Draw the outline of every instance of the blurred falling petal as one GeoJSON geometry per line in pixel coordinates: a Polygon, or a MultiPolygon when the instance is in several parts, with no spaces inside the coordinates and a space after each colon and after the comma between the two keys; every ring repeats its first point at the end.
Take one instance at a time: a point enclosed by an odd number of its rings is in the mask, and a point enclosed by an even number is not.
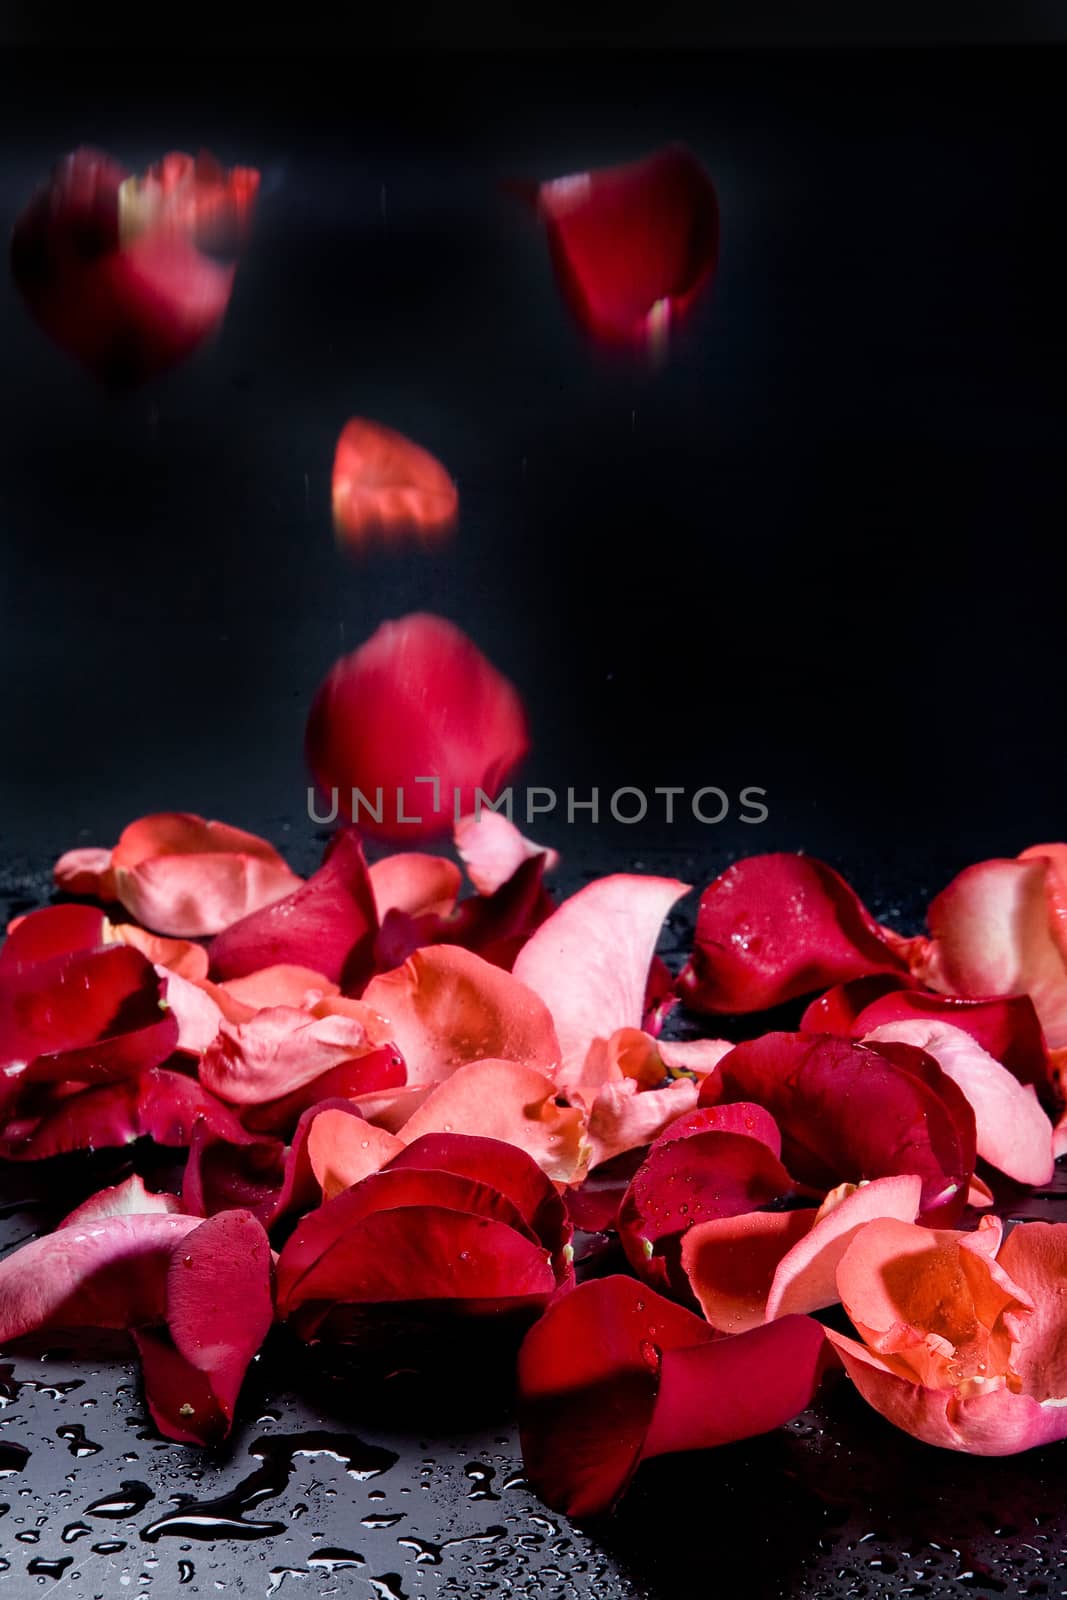
{"type": "Polygon", "coordinates": [[[34,319],[56,344],[104,382],[122,386],[141,382],[182,360],[220,326],[232,293],[235,265],[203,253],[246,227],[259,177],[248,168],[225,173],[210,157],[169,156],[142,179],[134,178],[110,158],[89,148],[67,155],[18,218],[12,235],[11,262],[14,280],[34,319]]]}
{"type": "Polygon", "coordinates": [[[682,146],[670,146],[635,163],[555,179],[540,186],[537,206],[546,226],[552,256],[563,294],[583,327],[604,343],[633,345],[659,357],[665,353],[669,333],[686,314],[713,275],[718,259],[719,210],[712,180],[694,156],[682,146]]]}
{"type": "Polygon", "coordinates": [[[333,468],[332,491],[334,523],[338,539],[357,551],[376,538],[388,542],[410,538],[433,541],[447,536],[454,528],[459,501],[456,487],[442,465],[426,450],[395,431],[371,421],[354,417],[346,424],[339,439],[333,468]]]}

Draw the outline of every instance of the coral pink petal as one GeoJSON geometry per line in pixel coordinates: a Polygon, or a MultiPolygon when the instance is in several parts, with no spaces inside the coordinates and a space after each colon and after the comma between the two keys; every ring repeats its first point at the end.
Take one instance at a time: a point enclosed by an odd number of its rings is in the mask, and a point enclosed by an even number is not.
{"type": "Polygon", "coordinates": [[[442,465],[429,452],[397,432],[378,423],[354,417],[347,422],[338,441],[332,476],[332,496],[334,523],[339,540],[358,551],[374,540],[440,539],[454,527],[459,498],[454,484],[442,465]]]}
{"type": "Polygon", "coordinates": [[[1067,1045],[1067,954],[1053,925],[1049,888],[1057,869],[1044,855],[1024,860],[990,860],[965,869],[932,903],[927,914],[932,938],[916,975],[939,992],[973,998],[1030,994],[1051,1049],[1067,1045]]]}
{"type": "Polygon", "coordinates": [[[767,1321],[767,1299],[781,1260],[811,1231],[816,1215],[814,1208],[778,1212],[757,1211],[717,1218],[697,1224],[682,1240],[681,1263],[693,1293],[710,1325],[727,1334],[740,1333],[767,1321]]]}
{"type": "Polygon", "coordinates": [[[200,1066],[201,1083],[214,1094],[233,1104],[262,1104],[290,1094],[339,1065],[374,1051],[360,1022],[346,1016],[322,1016],[291,1006],[274,1006],[258,1012],[249,1022],[233,1025],[223,1022],[216,1041],[205,1053],[200,1066]]]}
{"type": "Polygon", "coordinates": [[[544,871],[551,871],[560,864],[558,852],[539,845],[523,836],[517,827],[502,813],[483,808],[478,815],[472,814],[462,817],[453,830],[455,845],[472,884],[479,894],[491,894],[509,880],[526,859],[544,855],[544,871]]]}
{"type": "Polygon", "coordinates": [[[267,967],[243,977],[229,980],[217,986],[231,998],[255,1010],[273,1007],[312,1007],[323,999],[335,996],[340,992],[338,986],[318,971],[306,966],[283,963],[267,967]]]}
{"type": "Polygon", "coordinates": [[[404,1142],[396,1136],[373,1126],[357,1115],[353,1106],[351,1113],[329,1108],[312,1113],[307,1136],[307,1153],[311,1168],[326,1201],[380,1169],[404,1148],[404,1142]]]}
{"type": "Polygon", "coordinates": [[[745,1013],[764,1009],[850,979],[881,973],[906,972],[906,965],[849,885],[827,865],[812,858],[782,853],[751,857],[735,863],[705,890],[700,902],[692,956],[678,983],[685,1004],[694,1010],[715,1013],[745,1013]]]}
{"type": "Polygon", "coordinates": [[[520,1428],[524,1468],[535,1493],[554,1509],[579,1519],[609,1511],[626,1489],[640,1461],[656,1405],[663,1351],[709,1343],[714,1334],[698,1316],[660,1297],[629,1277],[613,1276],[589,1282],[556,1299],[526,1337],[519,1356],[520,1428]]]}
{"type": "Polygon", "coordinates": [[[74,896],[86,896],[107,902],[113,901],[116,897],[110,850],[96,847],[67,850],[54,865],[54,881],[60,890],[74,896]]]}
{"type": "Polygon", "coordinates": [[[231,925],[212,942],[210,952],[212,976],[221,980],[238,979],[277,965],[302,966],[323,974],[329,981],[345,988],[358,986],[369,970],[377,917],[373,891],[358,835],[347,829],[333,839],[318,870],[289,895],[231,925]]]}
{"type": "Polygon", "coordinates": [[[185,938],[216,934],[235,921],[290,893],[300,882],[274,848],[258,836],[187,813],[159,813],[129,824],[111,854],[116,896],[135,918],[157,933],[185,938]]]}
{"type": "Polygon", "coordinates": [[[1052,1149],[1053,1129],[1032,1088],[1025,1087],[966,1032],[946,1022],[918,1019],[881,1024],[866,1035],[865,1042],[899,1041],[928,1053],[960,1088],[975,1112],[977,1154],[1016,1182],[1037,1187],[1050,1181],[1055,1167],[1052,1149]]]}
{"type": "Polygon", "coordinates": [[[398,911],[412,917],[428,915],[447,916],[454,908],[461,886],[461,874],[457,866],[446,858],[418,852],[408,851],[388,856],[370,865],[369,872],[379,920],[383,920],[389,911],[398,911]]]}
{"type": "Polygon", "coordinates": [[[413,1087],[440,1082],[459,1066],[478,1059],[507,1059],[554,1077],[561,1051],[551,1016],[540,997],[515,977],[461,947],[438,945],[414,953],[395,971],[373,978],[364,992],[364,1004],[380,1014],[389,1033],[408,1065],[408,1081],[413,1087]]]}
{"type": "Polygon", "coordinates": [[[306,727],[307,761],[319,786],[330,797],[335,789],[341,813],[370,835],[412,843],[448,831],[454,816],[472,810],[479,791],[493,799],[529,748],[526,718],[517,691],[458,628],[442,618],[421,612],[383,625],[358,650],[337,662],[317,691],[306,727]]]}
{"type": "Polygon", "coordinates": [[[401,1129],[401,1137],[406,1144],[426,1134],[443,1132],[474,1135],[503,1141],[525,1150],[551,1179],[562,1184],[573,1181],[580,1166],[585,1120],[580,1109],[557,1106],[555,1083],[533,1068],[504,1060],[484,1060],[461,1066],[431,1092],[401,1129]]]}
{"type": "Polygon", "coordinates": [[[579,1083],[588,1050],[597,1037],[608,1038],[617,1028],[641,1028],[649,970],[665,916],[689,886],[672,879],[620,874],[598,879],[568,899],[533,935],[515,960],[514,975],[542,997],[554,1019],[562,1051],[561,1084],[579,1083]]]}
{"type": "Polygon", "coordinates": [[[1047,862],[1046,892],[1050,916],[1050,926],[1053,936],[1059,944],[1065,960],[1067,962],[1067,844],[1061,842],[1031,847],[1020,853],[1019,860],[1042,858],[1047,862]]]}
{"type": "Polygon", "coordinates": [[[593,1094],[588,1116],[589,1167],[593,1168],[621,1154],[649,1144],[696,1107],[698,1090],[694,1082],[684,1079],[656,1089],[644,1089],[633,1079],[626,1078],[616,1082],[606,1082],[593,1094]]]}

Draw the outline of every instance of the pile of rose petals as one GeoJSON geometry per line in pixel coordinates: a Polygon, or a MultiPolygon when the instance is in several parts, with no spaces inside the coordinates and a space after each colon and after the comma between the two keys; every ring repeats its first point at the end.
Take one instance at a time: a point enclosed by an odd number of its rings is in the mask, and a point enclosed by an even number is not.
{"type": "Polygon", "coordinates": [[[556,862],[497,812],[460,819],[453,839],[471,886],[451,857],[402,850],[367,864],[357,830],[343,826],[306,882],[256,836],[188,814],[143,817],[109,850],[72,850],[55,867],[64,901],[15,920],[0,953],[0,1154],[17,1163],[147,1141],[186,1153],[176,1193],[151,1193],[136,1172],[0,1262],[0,1342],[77,1326],[128,1329],[138,1345],[152,1418],[167,1437],[206,1443],[229,1430],[244,1371],[276,1321],[299,1340],[370,1352],[400,1336],[430,1364],[459,1339],[492,1337],[517,1371],[523,1451],[532,1484],[551,1506],[579,1516],[609,1510],[645,1458],[742,1439],[791,1420],[833,1370],[891,1422],[933,1445],[1004,1454],[1067,1436],[1067,1224],[1001,1224],[993,1196],[1046,1185],[1067,1142],[1058,1076],[1067,1052],[1067,847],[1049,846],[968,868],[930,906],[928,936],[907,938],[879,924],[831,868],[801,855],[765,855],[735,862],[702,893],[691,955],[676,980],[654,954],[665,920],[689,886],[656,876],[608,875],[555,906],[541,880],[556,862]],[[692,1016],[731,1017],[742,1041],[659,1036],[678,999],[692,1016]],[[792,1031],[760,1031],[753,1013],[793,1004],[792,1031]]]}

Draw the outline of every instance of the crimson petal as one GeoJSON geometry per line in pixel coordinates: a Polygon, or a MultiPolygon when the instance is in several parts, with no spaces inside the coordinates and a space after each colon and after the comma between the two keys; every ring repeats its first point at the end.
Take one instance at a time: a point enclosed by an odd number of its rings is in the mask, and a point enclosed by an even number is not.
{"type": "Polygon", "coordinates": [[[606,342],[646,346],[687,312],[714,272],[718,255],[719,219],[717,199],[712,182],[696,158],[682,146],[669,146],[639,161],[617,167],[586,172],[543,183],[538,190],[539,208],[546,226],[551,253],[564,297],[587,332],[606,342]]]}
{"type": "Polygon", "coordinates": [[[438,616],[421,613],[383,624],[358,650],[338,661],[318,689],[308,720],[306,740],[307,761],[322,791],[336,791],[340,810],[372,835],[411,842],[449,830],[454,815],[474,809],[477,790],[492,799],[529,748],[526,718],[516,690],[457,627],[438,616]],[[365,796],[365,803],[353,802],[353,790],[365,796]]]}
{"type": "Polygon", "coordinates": [[[212,977],[220,980],[240,978],[268,967],[282,964],[308,967],[346,988],[355,988],[367,974],[378,919],[373,889],[357,833],[346,829],[333,840],[319,869],[293,893],[232,924],[213,940],[210,949],[212,977]]]}
{"type": "Polygon", "coordinates": [[[761,1010],[850,979],[877,973],[907,972],[907,964],[846,882],[823,862],[784,852],[747,858],[732,865],[703,892],[699,908],[692,956],[678,983],[685,1005],[702,1012],[738,1014],[761,1010]]]}
{"type": "Polygon", "coordinates": [[[781,1128],[785,1163],[798,1179],[825,1191],[842,1181],[859,1182],[877,1177],[915,1172],[923,1181],[921,1220],[944,1226],[962,1213],[975,1160],[975,1116],[960,1091],[932,1059],[912,1047],[884,1045],[876,1049],[828,1035],[773,1033],[735,1046],[701,1088],[701,1104],[752,1100],[766,1107],[781,1128]]]}

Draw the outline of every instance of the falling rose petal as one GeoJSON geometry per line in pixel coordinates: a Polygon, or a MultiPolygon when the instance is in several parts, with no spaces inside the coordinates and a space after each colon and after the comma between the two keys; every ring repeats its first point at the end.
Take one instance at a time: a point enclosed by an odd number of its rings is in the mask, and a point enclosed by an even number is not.
{"type": "Polygon", "coordinates": [[[595,881],[568,899],[536,932],[515,959],[514,975],[542,997],[553,1017],[562,1050],[561,1084],[579,1083],[592,1041],[625,1027],[640,1028],[651,961],[666,914],[689,887],[674,879],[616,874],[595,881]]]}
{"type": "Polygon", "coordinates": [[[37,1160],[71,1152],[124,1146],[144,1136],[164,1146],[188,1147],[197,1122],[203,1122],[220,1137],[238,1145],[252,1139],[229,1108],[185,1074],[158,1068],[142,1072],[136,1077],[112,1082],[65,1097],[42,1115],[9,1124],[0,1138],[0,1155],[11,1161],[37,1160]]]}
{"type": "Polygon", "coordinates": [[[882,1024],[866,1035],[866,1043],[898,1041],[928,1053],[960,1088],[975,1112],[977,1154],[1016,1182],[1030,1186],[1045,1185],[1053,1176],[1052,1123],[1041,1108],[1033,1089],[1025,1087],[967,1033],[951,1024],[934,1020],[915,1019],[882,1024]]]}
{"type": "Polygon", "coordinates": [[[537,197],[562,294],[585,330],[601,341],[647,347],[662,342],[668,329],[683,318],[714,273],[718,255],[719,215],[714,186],[698,160],[684,147],[669,146],[643,159],[626,165],[580,173],[541,184],[537,197]]]}
{"type": "Polygon", "coordinates": [[[1053,896],[1059,882],[1057,866],[1044,855],[1023,860],[991,860],[966,868],[931,904],[928,914],[931,940],[916,964],[916,976],[936,991],[972,998],[1029,994],[1038,1014],[1050,1049],[1067,1045],[1067,949],[1062,942],[1053,896]]]}
{"type": "Polygon", "coordinates": [[[88,1327],[122,1329],[163,1319],[166,1277],[172,1248],[199,1225],[199,1219],[176,1214],[145,1213],[101,1217],[90,1225],[66,1227],[25,1244],[0,1260],[0,1345],[47,1329],[88,1327]]]}
{"type": "Polygon", "coordinates": [[[401,1137],[406,1144],[428,1133],[444,1132],[476,1135],[506,1142],[525,1150],[551,1179],[564,1184],[574,1180],[581,1161],[585,1118],[580,1109],[557,1106],[555,1083],[533,1068],[504,1060],[483,1060],[460,1067],[432,1091],[401,1129],[401,1137]]]}
{"type": "Polygon", "coordinates": [[[855,1182],[903,1173],[918,1173],[923,1181],[923,1218],[932,1222],[955,1220],[962,1210],[975,1160],[974,1115],[960,1091],[932,1059],[910,1046],[884,1044],[877,1049],[827,1035],[772,1033],[736,1046],[701,1088],[702,1104],[746,1100],[766,1106],[782,1130],[784,1162],[799,1180],[824,1191],[843,1181],[855,1182]]]}
{"type": "Polygon", "coordinates": [[[86,1200],[57,1224],[58,1228],[92,1224],[104,1217],[147,1214],[173,1214],[182,1212],[181,1201],[175,1195],[147,1191],[140,1175],[135,1173],[121,1183],[103,1189],[86,1200]]]}
{"type": "Polygon", "coordinates": [[[235,268],[198,250],[189,228],[179,228],[171,216],[164,227],[146,216],[123,214],[122,196],[131,176],[107,156],[82,148],[64,159],[17,219],[10,247],[14,280],[34,319],[56,344],[104,382],[120,386],[141,382],[184,359],[220,325],[230,300],[235,268]]]}
{"type": "Polygon", "coordinates": [[[103,913],[95,908],[79,905],[63,905],[44,908],[31,912],[9,926],[8,935],[0,950],[0,973],[22,966],[64,955],[92,950],[103,946],[108,940],[109,923],[103,913]]]}
{"type": "Polygon", "coordinates": [[[632,1268],[658,1288],[679,1290],[687,1283],[680,1267],[680,1243],[690,1228],[707,1219],[746,1213],[789,1198],[794,1193],[794,1181],[770,1148],[759,1137],[692,1125],[674,1138],[670,1128],[655,1144],[634,1177],[619,1209],[618,1234],[632,1268]]]}
{"type": "Polygon", "coordinates": [[[332,493],[334,526],[340,542],[359,552],[376,539],[388,543],[410,540],[436,541],[447,535],[455,525],[458,506],[457,488],[442,465],[429,452],[401,434],[381,424],[354,417],[347,422],[339,438],[333,466],[332,493]]]}
{"type": "Polygon", "coordinates": [[[559,1060],[559,1045],[551,1016],[540,998],[514,976],[459,947],[440,945],[415,952],[398,970],[373,978],[363,994],[364,1003],[379,1013],[408,1066],[409,1083],[413,1086],[443,1081],[456,1067],[481,1059],[509,1060],[553,1076],[559,1060]]]}
{"type": "Polygon", "coordinates": [[[351,1108],[349,1112],[328,1108],[313,1114],[307,1137],[308,1159],[324,1200],[330,1200],[337,1194],[379,1170],[404,1148],[404,1140],[366,1122],[351,1108]]]}
{"type": "Polygon", "coordinates": [[[457,627],[439,616],[421,613],[385,623],[356,651],[338,661],[317,690],[306,729],[307,761],[321,790],[329,797],[336,789],[339,808],[369,835],[411,843],[447,831],[456,812],[467,812],[477,803],[476,790],[493,799],[529,749],[526,717],[516,691],[457,627]]]}
{"type": "Polygon", "coordinates": [[[907,972],[906,962],[845,881],[822,861],[780,852],[747,858],[732,865],[703,892],[698,913],[693,953],[678,982],[683,1001],[690,1009],[714,1013],[745,1013],[766,1009],[822,988],[874,973],[907,972]]]}
{"type": "Polygon", "coordinates": [[[374,895],[359,839],[354,830],[345,830],[334,838],[319,869],[290,894],[233,924],[213,940],[210,950],[212,976],[220,980],[238,979],[279,964],[311,968],[342,987],[356,986],[368,970],[377,919],[374,895]]]}
{"type": "Polygon", "coordinates": [[[154,1420],[166,1437],[206,1443],[226,1436],[231,1425],[236,1401],[248,1366],[273,1324],[272,1256],[263,1226],[248,1211],[232,1210],[212,1217],[190,1232],[171,1256],[166,1281],[166,1345],[158,1333],[138,1337],[145,1374],[146,1397],[154,1420]]]}
{"type": "MultiPolygon", "coordinates": [[[[289,893],[300,882],[271,845],[251,833],[187,813],[158,813],[129,824],[110,855],[111,892],[138,921],[157,933],[182,939],[214,934],[242,916],[289,893]]],[[[57,865],[57,881],[62,883],[64,856],[57,865]]]]}
{"type": "Polygon", "coordinates": [[[559,864],[558,852],[539,845],[524,837],[516,826],[502,813],[483,808],[479,813],[462,817],[454,827],[454,843],[472,884],[479,894],[489,895],[511,878],[524,861],[532,857],[544,856],[544,871],[554,870],[559,864]]]}
{"type": "Polygon", "coordinates": [[[454,863],[445,858],[406,850],[386,857],[370,865],[369,872],[379,920],[383,920],[388,912],[395,910],[411,917],[430,915],[447,916],[454,908],[461,886],[461,873],[454,863]]]}

